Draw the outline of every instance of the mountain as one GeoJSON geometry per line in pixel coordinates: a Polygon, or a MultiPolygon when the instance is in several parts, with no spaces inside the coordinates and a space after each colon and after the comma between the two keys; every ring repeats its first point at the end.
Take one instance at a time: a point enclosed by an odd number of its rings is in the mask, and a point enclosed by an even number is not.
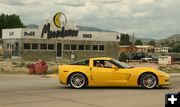
{"type": "MultiPolygon", "coordinates": [[[[141,40],[144,44],[148,44],[150,40],[151,41],[152,40],[157,41],[155,39],[149,38],[141,38],[135,37],[134,39],[134,43],[136,40],[141,40]]],[[[133,41],[133,36],[130,35],[129,38],[130,36],[130,41],[133,41]]]]}
{"type": "Polygon", "coordinates": [[[105,30],[94,27],[80,26],[76,26],[78,27],[80,31],[91,31],[104,32],[114,32],[116,31],[106,30],[105,30]]]}
{"type": "Polygon", "coordinates": [[[31,28],[34,29],[38,28],[38,25],[32,24],[24,26],[27,28],[31,28]]]}
{"type": "MultiPolygon", "coordinates": [[[[105,30],[94,27],[81,26],[77,26],[80,30],[81,31],[92,31],[105,32],[114,32],[116,31],[106,30],[105,30]]],[[[27,28],[38,28],[38,25],[32,24],[24,26],[27,28]]]]}
{"type": "Polygon", "coordinates": [[[180,34],[174,34],[176,35],[172,35],[164,39],[159,40],[162,41],[168,40],[166,41],[170,42],[175,41],[180,41],[180,34]]]}
{"type": "Polygon", "coordinates": [[[146,43],[147,43],[152,40],[157,41],[155,39],[149,38],[135,38],[135,40],[139,40],[138,39],[146,43]]]}
{"type": "MultiPolygon", "coordinates": [[[[140,39],[143,43],[147,43],[152,40],[156,41],[156,43],[161,43],[162,41],[166,41],[170,42],[175,41],[180,41],[180,34],[173,34],[175,35],[170,35],[170,36],[164,39],[157,40],[152,38],[135,38],[135,40],[140,39]]],[[[132,38],[134,37],[130,36],[130,40],[132,40],[132,38]]]]}

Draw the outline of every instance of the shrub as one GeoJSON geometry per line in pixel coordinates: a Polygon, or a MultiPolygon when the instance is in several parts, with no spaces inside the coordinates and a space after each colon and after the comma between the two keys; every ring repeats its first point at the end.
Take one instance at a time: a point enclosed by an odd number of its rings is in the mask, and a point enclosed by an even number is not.
{"type": "Polygon", "coordinates": [[[120,54],[119,60],[123,62],[127,62],[128,56],[127,57],[126,53],[122,52],[120,54]]]}

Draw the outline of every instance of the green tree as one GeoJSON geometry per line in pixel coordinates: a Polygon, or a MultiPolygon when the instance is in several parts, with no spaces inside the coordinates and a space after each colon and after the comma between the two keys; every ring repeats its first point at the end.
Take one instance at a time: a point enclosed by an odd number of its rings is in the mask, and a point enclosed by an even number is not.
{"type": "Polygon", "coordinates": [[[180,42],[176,42],[173,46],[173,51],[176,52],[180,52],[180,42]]]}
{"type": "Polygon", "coordinates": [[[179,41],[176,41],[172,40],[169,44],[168,46],[170,47],[174,47],[172,46],[178,42],[179,41]]]}
{"type": "Polygon", "coordinates": [[[0,38],[2,38],[2,29],[9,28],[22,28],[23,26],[23,22],[22,24],[21,20],[19,16],[15,14],[9,15],[1,14],[0,17],[0,38]]]}
{"type": "Polygon", "coordinates": [[[154,40],[150,40],[152,41],[149,41],[148,45],[156,46],[156,42],[154,40]]]}
{"type": "Polygon", "coordinates": [[[162,40],[161,45],[161,46],[165,46],[165,44],[162,40]]]}
{"type": "Polygon", "coordinates": [[[123,34],[119,34],[121,35],[120,44],[121,45],[131,45],[133,43],[129,41],[131,40],[130,39],[129,34],[127,34],[121,33],[123,34]]]}
{"type": "Polygon", "coordinates": [[[138,40],[135,41],[135,45],[143,45],[143,42],[142,41],[138,39],[138,40]]]}

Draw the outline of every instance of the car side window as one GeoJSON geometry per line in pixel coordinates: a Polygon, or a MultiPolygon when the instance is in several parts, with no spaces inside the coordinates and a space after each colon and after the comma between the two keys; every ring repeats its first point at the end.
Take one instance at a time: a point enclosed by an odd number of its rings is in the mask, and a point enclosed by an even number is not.
{"type": "Polygon", "coordinates": [[[104,65],[104,60],[94,60],[94,64],[93,62],[94,66],[95,67],[104,67],[105,63],[104,65]]]}
{"type": "Polygon", "coordinates": [[[105,68],[113,68],[111,67],[116,65],[114,64],[113,63],[109,61],[105,61],[105,68]]]}
{"type": "Polygon", "coordinates": [[[116,65],[114,64],[108,60],[94,60],[94,67],[98,67],[109,68],[113,68],[111,67],[116,65]]]}

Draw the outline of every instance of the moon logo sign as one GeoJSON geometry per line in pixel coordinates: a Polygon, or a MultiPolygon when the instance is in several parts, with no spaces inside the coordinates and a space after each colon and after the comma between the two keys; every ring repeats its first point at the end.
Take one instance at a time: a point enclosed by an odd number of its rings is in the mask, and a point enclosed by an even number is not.
{"type": "Polygon", "coordinates": [[[65,26],[67,22],[67,20],[65,14],[61,12],[59,12],[55,14],[53,18],[54,23],[56,27],[61,28],[65,26]]]}

